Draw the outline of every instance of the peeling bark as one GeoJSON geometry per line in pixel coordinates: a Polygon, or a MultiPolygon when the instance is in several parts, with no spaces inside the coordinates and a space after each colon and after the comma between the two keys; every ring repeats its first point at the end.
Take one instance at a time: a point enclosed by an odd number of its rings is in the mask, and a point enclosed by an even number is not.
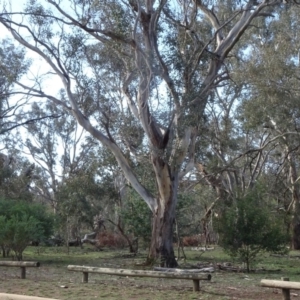
{"type": "Polygon", "coordinates": [[[159,192],[158,207],[153,214],[152,236],[149,254],[149,259],[160,258],[160,265],[163,267],[167,267],[172,268],[178,265],[175,257],[173,245],[173,235],[174,231],[173,228],[175,220],[175,209],[177,201],[178,175],[176,174],[172,176],[169,166],[159,157],[155,157],[153,160],[153,164],[156,175],[157,183],[159,192]]]}
{"type": "MultiPolygon", "coordinates": [[[[174,252],[173,243],[173,226],[175,218],[169,210],[167,205],[163,211],[160,205],[158,211],[153,216],[153,222],[151,243],[148,257],[150,261],[156,258],[160,258],[160,266],[163,267],[173,268],[178,266],[175,256],[174,252]]],[[[173,213],[175,215],[175,209],[173,213]]]]}
{"type": "Polygon", "coordinates": [[[289,153],[288,156],[288,160],[290,164],[290,174],[289,174],[291,186],[292,200],[292,205],[293,217],[291,227],[292,225],[292,249],[296,250],[300,250],[300,200],[299,189],[297,181],[297,173],[295,163],[291,153],[289,153]]]}

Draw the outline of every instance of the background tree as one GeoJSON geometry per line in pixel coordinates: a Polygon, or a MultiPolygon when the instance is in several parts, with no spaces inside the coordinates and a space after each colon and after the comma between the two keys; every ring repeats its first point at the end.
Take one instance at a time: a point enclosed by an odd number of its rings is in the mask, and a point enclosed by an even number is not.
{"type": "MultiPolygon", "coordinates": [[[[59,182],[63,182],[72,172],[76,172],[80,168],[80,164],[83,164],[84,157],[82,152],[81,143],[83,143],[83,131],[79,130],[77,124],[70,118],[62,113],[63,112],[53,105],[43,105],[43,102],[38,105],[35,101],[31,106],[30,115],[32,119],[40,119],[40,121],[31,123],[26,125],[26,135],[23,133],[16,145],[27,155],[31,156],[36,166],[36,171],[38,177],[32,190],[40,200],[51,205],[55,213],[57,204],[56,194],[59,182]],[[47,118],[50,114],[53,118],[47,118]]],[[[89,152],[89,148],[87,145],[85,151],[89,152]]]]}
{"type": "Polygon", "coordinates": [[[46,207],[36,204],[29,203],[24,201],[6,200],[2,199],[0,202],[0,244],[3,250],[3,255],[9,248],[14,252],[15,256],[18,260],[22,260],[22,254],[31,241],[40,242],[49,237],[53,231],[53,219],[46,211],[46,207]]]}
{"type": "Polygon", "coordinates": [[[272,144],[272,150],[265,164],[265,172],[272,183],[271,189],[278,202],[278,207],[292,216],[290,227],[293,233],[292,246],[295,250],[300,248],[299,236],[299,198],[298,171],[299,127],[299,56],[298,46],[300,41],[296,33],[299,27],[299,20],[291,6],[282,13],[280,18],[272,18],[266,27],[259,23],[255,30],[259,33],[258,37],[252,45],[247,62],[244,66],[243,71],[247,79],[247,91],[244,95],[240,110],[240,117],[242,117],[245,129],[253,134],[263,131],[265,138],[265,144],[272,144]]]}
{"type": "Polygon", "coordinates": [[[27,103],[27,99],[20,90],[18,90],[15,84],[16,80],[19,80],[27,71],[30,65],[30,61],[25,58],[25,52],[23,48],[17,47],[14,45],[12,40],[6,39],[0,41],[0,61],[1,59],[0,68],[0,134],[3,135],[21,124],[26,115],[22,110],[27,103]]]}
{"type": "Polygon", "coordinates": [[[271,251],[286,252],[287,250],[286,245],[288,241],[288,237],[282,226],[282,215],[275,210],[269,208],[270,204],[265,200],[266,196],[261,188],[257,187],[253,189],[246,195],[236,199],[236,200],[227,211],[223,214],[218,222],[219,230],[221,234],[220,243],[229,254],[235,259],[241,260],[246,266],[247,272],[250,272],[250,267],[259,253],[263,251],[271,251]]]}
{"type": "Polygon", "coordinates": [[[103,200],[105,193],[102,186],[96,178],[96,176],[92,169],[82,169],[71,175],[58,185],[56,198],[58,203],[57,208],[57,216],[62,235],[64,236],[67,243],[71,240],[80,239],[83,229],[94,230],[94,217],[101,214],[106,202],[103,200]]]}

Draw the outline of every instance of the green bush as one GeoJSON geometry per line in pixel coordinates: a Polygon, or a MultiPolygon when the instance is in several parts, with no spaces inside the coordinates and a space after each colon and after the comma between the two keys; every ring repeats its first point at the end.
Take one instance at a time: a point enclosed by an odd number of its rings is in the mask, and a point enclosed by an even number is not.
{"type": "Polygon", "coordinates": [[[52,234],[53,224],[53,218],[47,214],[45,207],[41,205],[9,200],[0,200],[0,244],[3,249],[10,249],[14,252],[15,256],[18,260],[22,260],[22,254],[29,243],[31,241],[39,242],[47,238],[52,234]]]}
{"type": "Polygon", "coordinates": [[[287,251],[286,245],[289,239],[284,230],[281,216],[277,213],[272,213],[270,208],[263,199],[262,193],[258,191],[253,191],[243,197],[239,198],[222,214],[218,223],[219,224],[220,242],[225,251],[233,258],[237,258],[245,264],[248,272],[250,271],[250,267],[260,251],[276,252],[281,251],[287,251]]]}
{"type": "Polygon", "coordinates": [[[120,212],[120,215],[123,221],[126,228],[126,233],[136,238],[142,239],[145,247],[149,246],[151,238],[151,226],[152,214],[147,206],[139,197],[134,191],[129,191],[132,193],[130,198],[124,206],[120,212]]]}

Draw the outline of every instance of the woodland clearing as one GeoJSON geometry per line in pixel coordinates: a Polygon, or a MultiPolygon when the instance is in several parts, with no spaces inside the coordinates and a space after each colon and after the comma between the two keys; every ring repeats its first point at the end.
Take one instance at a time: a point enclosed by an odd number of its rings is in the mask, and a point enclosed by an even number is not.
{"type": "MultiPolygon", "coordinates": [[[[145,300],[176,299],[201,299],[209,300],[242,299],[246,300],[263,299],[269,300],[274,299],[282,299],[281,290],[260,287],[260,279],[279,279],[283,277],[289,277],[291,281],[300,281],[300,265],[299,252],[291,251],[289,256],[271,256],[267,253],[260,256],[258,261],[254,267],[255,271],[248,274],[243,272],[242,268],[238,271],[235,267],[240,267],[237,262],[233,262],[220,248],[202,253],[186,249],[187,260],[178,262],[182,268],[188,268],[199,265],[208,265],[213,266],[217,269],[212,275],[211,282],[201,281],[201,291],[196,293],[192,291],[192,284],[185,280],[141,278],[132,278],[92,274],[88,284],[81,283],[82,274],[67,271],[67,265],[71,264],[131,269],[153,269],[141,265],[146,257],[146,252],[131,256],[125,251],[107,249],[97,252],[90,248],[71,248],[69,255],[64,247],[28,247],[24,254],[24,260],[33,260],[40,261],[41,267],[28,270],[26,279],[20,279],[20,272],[15,268],[1,267],[0,274],[0,292],[54,298],[63,300],[96,299],[122,299],[129,300],[140,299],[145,300]],[[229,266],[226,271],[218,269],[219,265],[233,266],[233,272],[229,266]]],[[[293,299],[300,298],[300,291],[291,291],[293,299]]]]}

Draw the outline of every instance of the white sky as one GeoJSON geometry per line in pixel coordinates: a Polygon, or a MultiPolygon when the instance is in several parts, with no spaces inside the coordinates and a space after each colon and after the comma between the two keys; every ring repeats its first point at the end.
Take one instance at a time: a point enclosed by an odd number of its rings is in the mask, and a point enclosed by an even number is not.
{"type": "MultiPolygon", "coordinates": [[[[48,65],[41,57],[30,50],[26,49],[26,56],[33,61],[29,74],[27,76],[29,77],[28,80],[22,80],[29,84],[29,79],[35,76],[43,74],[50,70],[48,65]]],[[[57,91],[63,87],[61,80],[56,76],[52,76],[51,81],[45,81],[43,86],[45,92],[53,95],[53,90],[54,86],[57,91]]],[[[9,0],[10,2],[9,6],[11,11],[19,12],[23,11],[25,6],[28,1],[26,0],[9,0]]],[[[0,39],[4,39],[8,38],[13,39],[10,33],[4,26],[0,24],[0,39]]],[[[3,0],[0,0],[0,6],[4,5],[3,4],[3,0]]]]}

